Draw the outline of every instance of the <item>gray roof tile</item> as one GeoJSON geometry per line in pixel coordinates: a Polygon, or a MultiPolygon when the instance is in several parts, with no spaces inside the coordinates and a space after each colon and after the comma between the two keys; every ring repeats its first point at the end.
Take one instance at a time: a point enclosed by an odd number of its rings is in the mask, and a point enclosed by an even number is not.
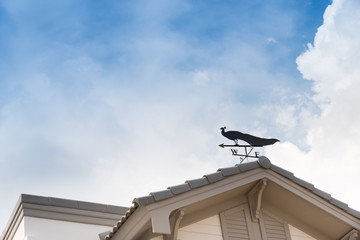
{"type": "Polygon", "coordinates": [[[196,188],[209,184],[208,180],[206,179],[208,178],[203,177],[202,178],[190,180],[186,181],[192,189],[196,188]]]}
{"type": "Polygon", "coordinates": [[[270,168],[272,165],[270,161],[267,157],[263,156],[261,156],[260,158],[259,156],[258,162],[260,166],[266,169],[270,168]]]}
{"type": "Polygon", "coordinates": [[[303,180],[294,176],[293,181],[298,184],[311,191],[315,190],[314,189],[314,185],[303,180]]]}
{"type": "Polygon", "coordinates": [[[224,177],[230,176],[236,174],[240,173],[240,171],[238,167],[230,167],[226,168],[221,168],[217,171],[220,171],[224,177]]]}
{"type": "Polygon", "coordinates": [[[348,212],[352,215],[360,219],[360,212],[356,210],[349,207],[348,208],[348,212]]]}
{"type": "Polygon", "coordinates": [[[183,184],[182,184],[174,186],[168,187],[168,190],[169,188],[174,195],[175,195],[186,192],[191,190],[190,186],[188,185],[190,184],[185,183],[183,184]]]}
{"type": "Polygon", "coordinates": [[[145,205],[149,204],[153,202],[155,202],[155,198],[151,195],[147,195],[149,196],[138,197],[140,198],[135,198],[133,201],[133,203],[137,204],[141,206],[141,205],[145,205]]]}
{"type": "Polygon", "coordinates": [[[131,214],[132,213],[136,210],[136,207],[135,206],[131,206],[129,210],[131,214]]]}
{"type": "Polygon", "coordinates": [[[239,170],[242,172],[248,171],[259,167],[260,166],[257,161],[252,161],[254,162],[250,162],[241,164],[238,165],[239,170]]]}
{"type": "Polygon", "coordinates": [[[166,199],[171,197],[175,195],[171,192],[172,191],[168,189],[166,190],[154,192],[149,193],[154,197],[155,201],[158,201],[166,199]]]}
{"type": "Polygon", "coordinates": [[[122,224],[121,220],[118,221],[116,226],[119,228],[122,224]]]}
{"type": "Polygon", "coordinates": [[[225,178],[224,177],[221,172],[217,172],[215,173],[204,175],[210,183],[213,183],[221,180],[225,178]]]}
{"type": "Polygon", "coordinates": [[[125,215],[125,218],[128,218],[132,213],[129,211],[127,211],[125,215]]]}
{"type": "Polygon", "coordinates": [[[123,224],[125,221],[126,223],[127,218],[128,217],[124,216],[120,219],[120,223],[123,224]]]}
{"type": "Polygon", "coordinates": [[[275,165],[271,165],[270,169],[271,169],[276,172],[283,176],[292,180],[294,178],[294,174],[293,173],[286,170],[275,165]]]}
{"type": "Polygon", "coordinates": [[[327,199],[325,200],[329,200],[331,199],[331,195],[330,194],[323,191],[317,188],[314,188],[313,192],[317,195],[321,197],[322,198],[327,199]]]}
{"type": "Polygon", "coordinates": [[[334,198],[331,198],[330,200],[330,204],[331,203],[339,207],[340,208],[344,209],[344,210],[348,209],[348,205],[345,203],[334,198]]]}
{"type": "Polygon", "coordinates": [[[100,240],[104,240],[106,236],[111,232],[109,231],[104,232],[99,234],[98,233],[100,240]]]}

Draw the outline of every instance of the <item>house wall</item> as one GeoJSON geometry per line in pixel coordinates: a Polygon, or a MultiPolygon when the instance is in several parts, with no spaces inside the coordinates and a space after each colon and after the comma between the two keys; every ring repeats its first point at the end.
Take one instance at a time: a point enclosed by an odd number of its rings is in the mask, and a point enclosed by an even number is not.
{"type": "Polygon", "coordinates": [[[24,218],[19,225],[15,234],[13,238],[13,240],[24,240],[25,238],[25,233],[24,218]]]}
{"type": "MultiPolygon", "coordinates": [[[[178,235],[177,240],[224,240],[221,223],[219,215],[215,215],[208,218],[202,220],[181,228],[178,231],[178,235]]],[[[301,240],[317,240],[298,229],[288,224],[273,214],[263,212],[262,215],[263,221],[259,223],[264,231],[268,234],[263,236],[262,235],[262,239],[282,239],[301,240]]],[[[254,228],[250,226],[254,223],[249,223],[249,228],[244,228],[237,230],[235,229],[236,225],[236,221],[240,221],[240,218],[233,215],[229,215],[233,222],[232,226],[232,230],[241,234],[237,236],[229,237],[232,239],[256,239],[253,234],[243,234],[243,231],[249,231],[251,227],[254,232],[254,228]]],[[[248,206],[246,205],[242,205],[229,210],[228,212],[233,212],[236,214],[238,209],[248,206]]],[[[157,240],[163,239],[162,237],[152,239],[157,240]]],[[[242,221],[245,225],[246,224],[244,218],[242,221]]]]}
{"type": "Polygon", "coordinates": [[[291,225],[289,225],[290,234],[291,236],[291,240],[316,240],[316,239],[308,235],[300,230],[296,228],[291,225]]]}
{"type": "Polygon", "coordinates": [[[110,227],[106,226],[63,221],[32,217],[24,217],[16,233],[14,240],[50,240],[48,239],[55,240],[99,240],[98,234],[110,230],[110,227]]]}
{"type": "Polygon", "coordinates": [[[178,240],[195,240],[193,239],[200,240],[223,240],[220,222],[219,215],[215,215],[213,216],[205,219],[185,227],[179,229],[178,234],[178,240]]]}
{"type": "MultiPolygon", "coordinates": [[[[222,232],[221,227],[219,215],[215,215],[213,216],[212,216],[202,220],[178,229],[178,234],[176,240],[195,240],[193,239],[200,240],[223,240],[222,232]]],[[[139,239],[162,240],[164,240],[164,237],[162,235],[154,237],[150,237],[150,238],[144,235],[139,238],[139,239]]]]}

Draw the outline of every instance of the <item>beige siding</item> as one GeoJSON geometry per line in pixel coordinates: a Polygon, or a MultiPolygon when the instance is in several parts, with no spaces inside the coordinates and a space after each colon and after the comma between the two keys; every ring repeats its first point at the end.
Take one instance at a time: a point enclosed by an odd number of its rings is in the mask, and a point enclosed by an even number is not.
{"type": "Polygon", "coordinates": [[[161,236],[151,238],[150,240],[164,240],[164,238],[161,234],[161,236]]]}
{"type": "Polygon", "coordinates": [[[316,239],[310,236],[298,229],[290,225],[289,224],[289,228],[291,237],[292,240],[316,240],[316,239]]]}
{"type": "Polygon", "coordinates": [[[185,227],[179,229],[178,234],[178,240],[223,240],[222,235],[219,217],[220,216],[216,215],[211,217],[195,223],[185,227]]]}

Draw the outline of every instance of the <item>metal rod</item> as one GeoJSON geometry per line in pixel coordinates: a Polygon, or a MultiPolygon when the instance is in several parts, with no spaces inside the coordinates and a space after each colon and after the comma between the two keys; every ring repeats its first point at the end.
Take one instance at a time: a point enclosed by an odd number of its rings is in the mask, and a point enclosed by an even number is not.
{"type": "Polygon", "coordinates": [[[219,144],[219,146],[223,148],[226,147],[264,147],[260,145],[238,145],[240,144],[231,145],[219,144]]]}
{"type": "Polygon", "coordinates": [[[249,157],[250,158],[259,158],[259,156],[246,155],[242,154],[235,154],[237,155],[234,154],[233,156],[245,157],[245,158],[249,157]]]}

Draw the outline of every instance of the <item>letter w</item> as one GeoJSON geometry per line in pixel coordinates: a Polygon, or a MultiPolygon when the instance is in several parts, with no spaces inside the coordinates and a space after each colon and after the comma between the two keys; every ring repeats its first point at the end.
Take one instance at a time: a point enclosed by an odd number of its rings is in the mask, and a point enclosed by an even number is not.
{"type": "Polygon", "coordinates": [[[234,149],[231,149],[232,154],[235,155],[237,154],[238,150],[234,149]]]}

